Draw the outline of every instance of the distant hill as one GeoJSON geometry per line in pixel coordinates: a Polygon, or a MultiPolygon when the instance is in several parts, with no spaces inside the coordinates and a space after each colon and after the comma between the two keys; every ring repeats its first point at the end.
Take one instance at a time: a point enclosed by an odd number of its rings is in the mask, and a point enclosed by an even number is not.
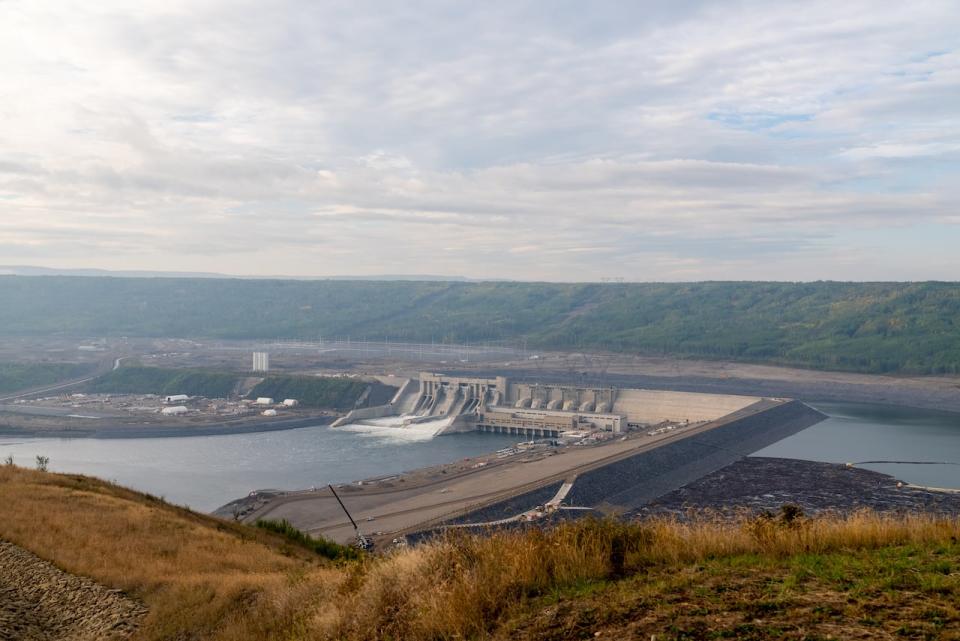
{"type": "Polygon", "coordinates": [[[45,363],[33,364],[0,362],[0,393],[13,392],[61,382],[68,379],[78,378],[92,371],[94,367],[88,364],[60,363],[45,363]]]}
{"type": "Polygon", "coordinates": [[[75,276],[129,278],[208,278],[225,279],[232,278],[252,280],[273,280],[277,279],[294,280],[366,280],[389,281],[452,281],[465,282],[473,280],[462,276],[449,276],[422,274],[364,276],[358,275],[304,276],[280,276],[233,275],[211,272],[189,272],[134,270],[111,270],[91,268],[54,268],[39,266],[17,265],[0,265],[0,275],[11,276],[75,276]]]}
{"type": "Polygon", "coordinates": [[[712,282],[671,284],[589,283],[314,281],[175,278],[128,278],[0,276],[0,332],[7,335],[124,336],[157,336],[240,339],[271,338],[308,339],[342,337],[441,342],[526,342],[539,349],[601,350],[773,363],[816,368],[871,372],[930,373],[960,373],[960,283],[837,283],[712,282]]]}
{"type": "Polygon", "coordinates": [[[52,268],[37,266],[13,265],[0,265],[0,275],[17,276],[84,276],[95,277],[99,276],[112,277],[170,277],[193,278],[230,278],[225,274],[202,272],[164,272],[141,270],[133,270],[117,271],[91,268],[87,269],[52,268]]]}

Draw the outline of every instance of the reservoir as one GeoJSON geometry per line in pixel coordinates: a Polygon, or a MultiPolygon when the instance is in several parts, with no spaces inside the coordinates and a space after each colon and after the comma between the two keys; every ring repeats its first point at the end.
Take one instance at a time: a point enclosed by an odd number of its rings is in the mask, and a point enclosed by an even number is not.
{"type": "Polygon", "coordinates": [[[890,475],[912,484],[943,488],[960,489],[960,414],[891,406],[841,403],[821,403],[811,405],[831,418],[754,453],[758,456],[792,458],[837,463],[868,463],[858,466],[890,475]],[[873,461],[897,461],[901,463],[877,463],[873,461]]]}
{"type": "MultiPolygon", "coordinates": [[[[474,433],[434,437],[433,431],[372,426],[316,427],[292,430],[219,436],[129,439],[0,438],[0,458],[12,455],[17,464],[31,468],[37,455],[50,457],[50,470],[92,475],[161,496],[172,502],[208,512],[255,489],[299,489],[387,475],[489,453],[520,440],[517,436],[474,433]]],[[[895,461],[933,462],[938,464],[867,463],[863,467],[888,474],[911,483],[939,487],[960,488],[960,414],[888,406],[826,403],[814,405],[831,418],[755,453],[759,455],[832,462],[895,461]]]]}

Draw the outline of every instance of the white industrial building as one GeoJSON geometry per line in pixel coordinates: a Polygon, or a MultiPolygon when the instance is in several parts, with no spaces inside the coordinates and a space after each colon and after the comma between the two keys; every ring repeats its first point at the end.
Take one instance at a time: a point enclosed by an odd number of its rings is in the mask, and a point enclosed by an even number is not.
{"type": "Polygon", "coordinates": [[[190,399],[189,395],[179,394],[177,395],[170,395],[165,397],[164,400],[167,403],[173,403],[186,401],[190,399]]]}
{"type": "Polygon", "coordinates": [[[257,405],[265,406],[274,405],[275,403],[274,399],[270,397],[259,397],[256,401],[257,405]]]}
{"type": "Polygon", "coordinates": [[[262,412],[262,415],[266,417],[274,417],[278,415],[277,411],[274,409],[267,409],[262,412]]]}
{"type": "Polygon", "coordinates": [[[252,359],[252,371],[257,372],[265,372],[269,371],[269,352],[253,352],[252,359]]]}
{"type": "Polygon", "coordinates": [[[283,401],[283,405],[287,407],[295,407],[299,405],[299,401],[296,399],[286,399],[283,401]]]}

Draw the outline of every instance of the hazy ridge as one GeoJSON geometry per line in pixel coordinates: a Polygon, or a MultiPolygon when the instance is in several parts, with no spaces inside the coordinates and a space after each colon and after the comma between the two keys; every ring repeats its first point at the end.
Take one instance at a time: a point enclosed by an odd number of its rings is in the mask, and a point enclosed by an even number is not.
{"type": "Polygon", "coordinates": [[[119,336],[164,336],[237,339],[275,338],[316,340],[348,336],[357,339],[439,342],[499,342],[545,349],[604,350],[774,363],[865,372],[960,373],[960,284],[941,282],[903,283],[789,283],[751,282],[558,284],[505,282],[319,281],[163,278],[30,277],[0,276],[0,331],[8,335],[119,336]]]}

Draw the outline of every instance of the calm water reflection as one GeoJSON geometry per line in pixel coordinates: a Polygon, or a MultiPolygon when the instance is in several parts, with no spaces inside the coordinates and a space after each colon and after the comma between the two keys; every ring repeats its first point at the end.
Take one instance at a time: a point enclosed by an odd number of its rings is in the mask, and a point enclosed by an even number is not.
{"type": "Polygon", "coordinates": [[[875,405],[822,403],[815,406],[831,417],[821,423],[759,451],[756,455],[804,459],[837,463],[871,461],[920,461],[953,463],[949,465],[868,464],[863,467],[885,473],[911,483],[946,488],[960,488],[960,414],[875,405]]]}
{"type": "Polygon", "coordinates": [[[136,439],[12,439],[0,436],[0,458],[12,454],[17,465],[32,466],[36,455],[49,456],[51,470],[89,474],[165,497],[170,501],[209,511],[254,489],[276,488],[293,489],[374,477],[452,461],[497,450],[520,439],[490,434],[460,434],[433,438],[432,434],[406,433],[390,428],[355,431],[318,426],[293,430],[224,436],[136,439]]]}

